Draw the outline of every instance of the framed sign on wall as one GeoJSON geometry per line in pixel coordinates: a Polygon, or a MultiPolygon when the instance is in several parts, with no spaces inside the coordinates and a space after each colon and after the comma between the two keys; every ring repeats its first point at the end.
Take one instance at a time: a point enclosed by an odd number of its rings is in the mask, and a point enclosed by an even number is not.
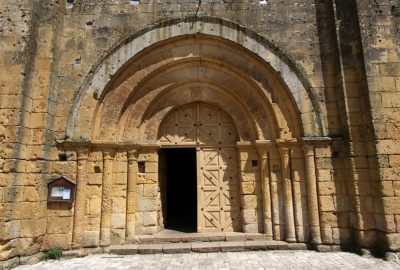
{"type": "Polygon", "coordinates": [[[55,179],[48,183],[48,202],[61,202],[72,203],[74,199],[75,189],[76,183],[70,179],[64,176],[55,179]]]}

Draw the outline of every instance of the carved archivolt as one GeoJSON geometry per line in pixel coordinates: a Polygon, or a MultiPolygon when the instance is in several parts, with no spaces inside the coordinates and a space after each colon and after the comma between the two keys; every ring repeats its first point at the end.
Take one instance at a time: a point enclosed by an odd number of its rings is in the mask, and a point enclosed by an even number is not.
{"type": "Polygon", "coordinates": [[[312,102],[313,98],[293,70],[262,42],[262,38],[257,39],[252,35],[242,39],[241,44],[237,43],[237,36],[246,36],[242,29],[233,27],[229,24],[219,25],[208,22],[194,23],[178,22],[173,26],[160,26],[150,30],[118,47],[105,58],[87,79],[87,83],[83,85],[77,97],[69,122],[67,134],[70,138],[86,138],[97,141],[131,141],[149,143],[157,141],[155,134],[162,118],[177,106],[196,101],[212,103],[226,109],[238,126],[239,140],[288,139],[295,137],[324,135],[324,125],[316,107],[312,102]],[[238,112],[243,116],[237,119],[229,110],[238,112]],[[230,107],[221,103],[229,101],[230,107]],[[240,131],[240,127],[244,127],[247,132],[240,131]],[[196,87],[203,90],[195,91],[196,87]]]}

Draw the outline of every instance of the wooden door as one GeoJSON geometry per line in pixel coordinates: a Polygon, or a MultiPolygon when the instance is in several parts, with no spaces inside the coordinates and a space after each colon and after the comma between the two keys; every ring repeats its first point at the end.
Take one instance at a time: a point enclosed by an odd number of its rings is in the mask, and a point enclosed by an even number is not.
{"type": "Polygon", "coordinates": [[[198,185],[198,232],[240,231],[241,227],[239,193],[239,188],[237,178],[237,161],[235,148],[200,148],[197,152],[197,165],[198,171],[197,175],[198,185]]]}
{"type": "Polygon", "coordinates": [[[198,208],[197,219],[199,232],[231,231],[241,231],[240,204],[236,147],[232,147],[238,140],[237,132],[232,120],[228,114],[221,109],[209,104],[200,102],[196,102],[175,109],[165,117],[160,126],[159,135],[159,141],[162,145],[175,147],[196,145],[198,149],[197,154],[197,186],[198,208]]]}

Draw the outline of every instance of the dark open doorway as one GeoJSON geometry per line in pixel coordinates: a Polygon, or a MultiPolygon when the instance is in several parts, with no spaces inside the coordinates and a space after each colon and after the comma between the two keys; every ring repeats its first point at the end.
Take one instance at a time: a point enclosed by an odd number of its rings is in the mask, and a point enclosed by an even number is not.
{"type": "Polygon", "coordinates": [[[163,188],[162,196],[165,228],[175,230],[186,232],[197,232],[197,184],[196,161],[196,149],[192,148],[180,148],[178,149],[163,149],[160,154],[161,159],[160,162],[164,163],[163,170],[162,174],[163,188]]]}

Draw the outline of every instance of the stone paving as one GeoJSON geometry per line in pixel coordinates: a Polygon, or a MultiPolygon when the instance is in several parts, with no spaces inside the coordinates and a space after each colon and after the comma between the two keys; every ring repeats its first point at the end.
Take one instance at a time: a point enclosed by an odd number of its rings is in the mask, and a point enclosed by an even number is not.
{"type": "Polygon", "coordinates": [[[119,269],[124,270],[145,269],[149,270],[158,269],[169,269],[173,270],[182,269],[216,269],[220,270],[229,269],[244,269],[248,270],[255,269],[284,269],[290,270],[299,269],[303,270],[314,269],[352,269],[371,270],[400,269],[400,263],[395,261],[386,261],[376,258],[362,257],[355,254],[342,252],[330,253],[321,253],[313,251],[253,251],[252,252],[202,253],[168,254],[140,255],[131,255],[121,256],[105,254],[57,261],[52,261],[42,262],[35,265],[25,265],[14,268],[20,270],[73,270],[78,269],[115,270],[119,269]]]}

